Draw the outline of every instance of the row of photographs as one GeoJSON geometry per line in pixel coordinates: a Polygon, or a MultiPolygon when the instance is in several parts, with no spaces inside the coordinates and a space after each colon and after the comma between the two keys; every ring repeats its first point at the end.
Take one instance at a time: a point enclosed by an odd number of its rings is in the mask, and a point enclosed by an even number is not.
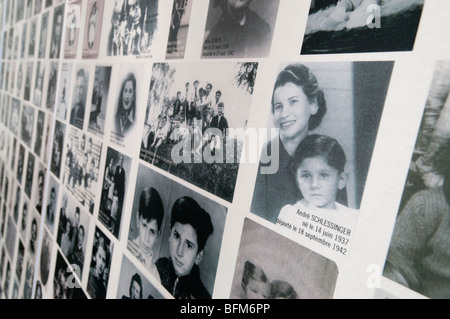
{"type": "MultiPolygon", "coordinates": [[[[3,35],[5,59],[14,59],[20,57],[59,58],[63,32],[66,32],[63,53],[66,59],[76,58],[81,50],[82,59],[94,59],[113,56],[128,56],[153,57],[157,45],[166,44],[165,59],[179,59],[184,57],[186,49],[192,10],[192,20],[197,21],[204,10],[193,10],[195,0],[173,0],[171,7],[157,0],[117,0],[113,1],[95,0],[86,1],[71,0],[64,4],[60,1],[46,1],[46,6],[42,9],[41,0],[2,1],[6,13],[3,35]],[[169,34],[165,42],[159,37],[163,30],[169,34]],[[67,28],[63,27],[65,11],[67,28]],[[46,10],[52,5],[58,5],[52,10],[46,10]]],[[[304,16],[307,21],[302,44],[301,54],[349,53],[407,51],[413,50],[425,0],[392,0],[388,1],[370,0],[312,0],[310,4],[298,2],[297,16],[304,16]]],[[[201,52],[201,59],[230,58],[264,58],[269,57],[277,20],[287,18],[278,16],[279,7],[283,5],[282,1],[267,0],[251,1],[205,0],[197,6],[208,6],[201,52]]]]}
{"type": "MultiPolygon", "coordinates": [[[[48,153],[49,167],[44,203],[52,207],[42,213],[42,240],[35,297],[66,298],[142,297],[209,298],[213,296],[228,209],[234,201],[234,191],[242,158],[249,155],[245,145],[251,131],[249,123],[255,85],[259,80],[259,64],[254,62],[222,63],[155,63],[145,70],[138,64],[72,62],[66,59],[61,65],[58,84],[50,85],[50,79],[43,81],[56,92],[46,111],[41,105],[32,105],[19,94],[14,96],[7,85],[3,87],[2,122],[5,128],[5,165],[8,172],[17,145],[28,152],[28,167],[35,167],[32,151],[38,140],[38,113],[52,124],[52,143],[40,165],[23,186],[30,201],[36,201],[40,193],[37,172],[43,170],[48,153]],[[152,244],[141,236],[141,227],[158,226],[158,218],[140,218],[141,195],[149,201],[158,193],[163,218],[152,244]],[[189,243],[200,246],[188,263],[181,260],[175,246],[186,224],[191,225],[197,238],[189,243]],[[200,214],[190,222],[172,223],[174,212],[184,212],[177,204],[190,206],[189,213],[199,208],[200,214]],[[230,129],[245,129],[244,136],[228,135],[230,129]],[[174,284],[179,276],[188,281],[181,285],[174,284]],[[187,272],[180,276],[182,265],[189,265],[187,272]],[[199,231],[205,238],[203,244],[199,242],[199,231]],[[90,112],[85,111],[90,102],[90,112]],[[212,196],[200,196],[205,192],[212,196]]],[[[269,142],[256,152],[261,157],[250,212],[275,225],[276,233],[246,218],[230,297],[253,298],[258,279],[263,282],[257,295],[275,299],[278,290],[284,289],[296,298],[332,298],[338,272],[334,259],[348,254],[356,227],[361,202],[393,68],[394,62],[330,62],[280,65],[274,86],[267,127],[276,129],[269,142]],[[315,193],[305,180],[319,166],[333,173],[334,182],[325,195],[315,193]],[[311,241],[314,247],[329,247],[336,255],[328,259],[308,249],[311,241]],[[326,144],[333,145],[333,154],[318,153],[305,159],[303,153],[316,152],[326,144]],[[306,115],[293,112],[287,105],[307,104],[306,115]],[[308,271],[298,275],[297,266],[306,262],[308,271]],[[266,247],[276,244],[268,259],[266,247]],[[276,166],[277,173],[266,173],[276,166]],[[274,252],[279,252],[280,256],[272,258],[274,252]],[[308,173],[299,175],[300,169],[308,173]]],[[[385,271],[387,277],[428,297],[442,297],[447,287],[444,275],[436,273],[433,265],[445,255],[446,229],[435,225],[445,223],[447,209],[444,155],[436,155],[446,144],[445,112],[447,63],[437,65],[437,73],[414,155],[385,271]],[[420,218],[429,208],[416,207],[425,197],[439,206],[437,217],[420,218]],[[414,231],[426,226],[428,231],[417,246],[409,226],[418,219],[414,231]],[[422,257],[426,247],[432,245],[434,255],[422,257]],[[403,214],[403,206],[409,207],[409,214],[403,214]]],[[[14,196],[4,193],[3,213],[8,223],[5,235],[6,261],[5,297],[16,296],[21,281],[18,275],[10,289],[11,270],[22,266],[24,246],[20,237],[17,250],[15,228],[20,228],[12,206],[14,196]]],[[[15,182],[16,170],[12,165],[8,185],[15,182]]]]}
{"type": "MultiPolygon", "coordinates": [[[[337,253],[344,255],[350,250],[352,237],[358,217],[358,211],[364,189],[364,180],[357,180],[358,175],[366,178],[390,80],[393,62],[357,62],[353,63],[312,63],[308,69],[305,65],[291,64],[282,67],[278,75],[278,81],[297,72],[309,72],[307,78],[314,78],[317,86],[324,81],[343,85],[343,78],[351,79],[347,84],[349,88],[342,88],[334,98],[331,94],[332,90],[321,84],[322,89],[314,89],[322,101],[315,111],[310,110],[312,117],[319,113],[324,118],[315,121],[317,127],[309,127],[315,133],[301,140],[302,152],[295,152],[293,159],[298,161],[297,174],[291,173],[285,163],[277,163],[282,168],[275,174],[263,174],[263,168],[271,168],[271,162],[261,162],[253,196],[251,212],[279,226],[279,233],[291,239],[292,233],[299,234],[296,239],[300,242],[313,239],[317,245],[330,246],[330,241],[337,253]],[[303,175],[297,175],[300,167],[304,170],[313,172],[314,164],[331,172],[333,167],[337,173],[333,188],[329,188],[330,196],[319,196],[309,192],[313,187],[301,182],[303,175]],[[361,96],[354,102],[364,106],[364,113],[360,114],[353,108],[343,113],[341,105],[351,105],[341,100],[345,92],[353,98],[361,96]],[[334,149],[331,155],[317,154],[309,158],[296,158],[297,154],[309,153],[330,142],[334,149]],[[373,97],[368,105],[367,92],[374,93],[373,82],[368,89],[353,82],[364,83],[367,77],[376,78],[379,86],[377,90],[378,102],[373,97]],[[341,137],[350,120],[341,118],[345,113],[352,116],[359,125],[352,126],[353,136],[349,139],[341,137]],[[341,171],[333,165],[347,159],[355,161],[341,171]],[[364,146],[364,150],[350,154],[352,149],[364,146]],[[318,224],[325,225],[328,229],[317,229],[318,224]],[[346,147],[344,142],[353,140],[353,144],[346,147]],[[330,205],[323,210],[325,198],[330,205]],[[265,202],[269,194],[273,196],[270,202],[265,202]],[[318,111],[326,105],[327,112],[318,111]],[[353,159],[364,154],[365,159],[353,159]],[[330,122],[329,127],[325,126],[327,117],[330,122]],[[372,134],[368,136],[368,132],[372,125],[372,134]],[[339,112],[332,111],[339,106],[339,112]],[[308,169],[306,163],[313,166],[308,169]],[[365,165],[357,167],[356,163],[365,165]],[[318,158],[322,161],[311,160],[318,158]]],[[[112,251],[111,239],[102,233],[106,233],[114,238],[114,242],[126,240],[128,249],[136,259],[145,264],[146,260],[138,243],[135,239],[141,221],[137,215],[141,192],[137,190],[143,188],[140,181],[155,181],[154,188],[169,187],[170,191],[163,189],[157,193],[168,195],[172,194],[175,182],[169,179],[159,181],[155,169],[160,169],[174,176],[173,171],[167,170],[142,156],[143,152],[142,145],[137,154],[125,154],[112,140],[108,143],[116,148],[108,147],[106,156],[102,156],[103,144],[99,138],[92,133],[82,131],[73,124],[56,121],[55,124],[51,152],[49,194],[48,201],[54,208],[46,211],[45,224],[51,235],[56,236],[56,241],[65,257],[69,260],[73,244],[66,240],[66,245],[61,243],[64,234],[69,233],[75,216],[56,219],[56,200],[62,188],[59,210],[67,206],[72,206],[71,210],[75,215],[77,210],[84,211],[85,219],[80,225],[85,229],[90,229],[90,216],[95,214],[103,228],[96,227],[94,238],[87,241],[92,242],[103,236],[112,251]],[[129,187],[130,181],[126,174],[138,158],[141,164],[137,173],[138,179],[135,187],[129,187]],[[125,198],[133,197],[131,210],[123,211],[125,198]],[[120,231],[129,223],[128,237],[120,231]],[[101,200],[96,211],[95,198],[101,200]],[[70,196],[72,203],[68,200],[70,196]]],[[[408,178],[401,208],[417,212],[413,201],[423,201],[423,196],[435,196],[433,204],[439,205],[440,209],[448,209],[445,200],[445,178],[446,170],[442,163],[449,156],[445,152],[448,130],[445,125],[446,97],[449,93],[445,90],[447,63],[442,62],[437,65],[438,72],[433,87],[440,92],[430,92],[430,103],[425,112],[424,122],[412,162],[416,167],[408,178]]],[[[293,130],[289,125],[284,129],[283,117],[278,116],[279,108],[284,108],[283,103],[291,99],[283,91],[295,90],[294,82],[289,80],[279,88],[275,85],[270,120],[279,130],[279,134],[266,147],[278,141],[281,161],[290,155],[288,149],[293,137],[300,135],[300,131],[293,130]]],[[[158,80],[164,79],[164,71],[176,78],[176,74],[183,74],[177,83],[185,83],[185,77],[189,72],[176,72],[183,64],[173,63],[169,64],[154,64],[152,71],[151,89],[148,94],[150,100],[155,96],[153,88],[161,86],[158,80]]],[[[215,270],[204,271],[212,276],[208,292],[212,295],[215,273],[220,253],[222,234],[215,231],[215,243],[207,254],[211,259],[215,252],[215,259],[206,262],[215,270]]],[[[17,166],[17,172],[21,171],[20,149],[30,148],[29,140],[23,137],[28,134],[18,135],[20,145],[6,157],[8,163],[13,163],[11,169],[17,166]],[[18,151],[18,163],[11,160],[18,151]]],[[[31,200],[31,189],[33,180],[38,180],[33,173],[34,155],[30,153],[27,168],[27,178],[30,182],[24,183],[25,192],[31,200]]],[[[221,221],[212,222],[213,229],[224,229],[226,207],[218,204],[211,200],[212,206],[209,210],[216,213],[220,210],[224,211],[221,221]]],[[[17,131],[13,122],[5,120],[6,115],[1,123],[8,123],[9,132],[6,145],[15,145],[17,131]]],[[[14,111],[15,105],[5,105],[5,113],[18,114],[14,117],[26,118],[28,113],[27,109],[14,111]]],[[[89,280],[83,278],[84,252],[79,257],[79,282],[89,280]]],[[[5,193],[6,209],[13,207],[13,196],[5,193]]],[[[169,245],[174,225],[167,226],[165,236],[169,245]]],[[[150,248],[151,256],[160,254],[164,246],[161,242],[159,249],[150,248]]],[[[400,265],[389,259],[389,268],[392,263],[403,270],[406,264],[404,259],[400,265]]],[[[403,221],[405,229],[411,227],[411,216],[403,221]]],[[[393,240],[392,244],[399,240],[399,245],[406,245],[403,233],[398,240],[393,240]]],[[[161,199],[161,203],[171,202],[168,207],[174,205],[175,199],[161,199]]],[[[194,184],[187,174],[180,179],[194,184]]],[[[151,279],[162,275],[153,269],[151,279]]],[[[150,114],[152,110],[149,106],[140,113],[150,114]]],[[[169,93],[177,88],[164,87],[169,93]]],[[[221,176],[215,175],[216,183],[221,181],[221,176]]],[[[21,129],[27,127],[26,121],[22,121],[21,129]]],[[[214,62],[209,68],[216,66],[225,67],[214,62]]],[[[173,144],[161,141],[173,149],[173,144]]],[[[164,159],[166,163],[174,158],[168,157],[164,159]]],[[[436,235],[443,236],[437,228],[436,235]]],[[[143,129],[142,136],[149,136],[143,129]]],[[[158,104],[148,102],[151,107],[158,104]]],[[[16,192],[16,196],[21,193],[19,188],[16,192]]],[[[197,193],[190,190],[192,197],[197,193]]],[[[203,202],[199,207],[207,207],[203,202]]],[[[205,163],[192,163],[200,166],[205,163]]],[[[396,276],[402,273],[397,269],[396,276]]],[[[158,117],[161,110],[153,116],[158,117]]],[[[436,223],[434,219],[426,222],[436,223]]],[[[29,106],[34,112],[35,106],[29,106]]],[[[236,184],[236,178],[230,182],[236,184]]],[[[81,247],[82,251],[86,251],[86,247],[81,247]]],[[[205,187],[205,192],[212,189],[205,187]]],[[[410,247],[411,252],[417,247],[410,247]]],[[[178,192],[177,199],[182,198],[178,192]]],[[[186,146],[184,141],[179,145],[186,146]]],[[[423,227],[420,223],[415,227],[423,227]]],[[[314,122],[310,119],[308,125],[314,122]]]]}

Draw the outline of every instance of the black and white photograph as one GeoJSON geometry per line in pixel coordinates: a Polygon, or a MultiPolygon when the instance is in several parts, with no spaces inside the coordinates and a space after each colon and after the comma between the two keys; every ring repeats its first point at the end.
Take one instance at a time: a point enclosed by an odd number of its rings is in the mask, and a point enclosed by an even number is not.
{"type": "Polygon", "coordinates": [[[16,23],[24,19],[25,9],[25,0],[16,0],[15,2],[14,0],[15,6],[15,15],[14,15],[16,23]]]}
{"type": "Polygon", "coordinates": [[[39,39],[38,57],[39,59],[43,59],[48,56],[47,55],[47,43],[49,28],[49,10],[41,15],[41,25],[39,39]]]}
{"type": "Polygon", "coordinates": [[[138,270],[136,266],[124,255],[122,258],[122,262],[116,299],[129,300],[161,299],[164,299],[160,292],[151,284],[144,274],[138,270]]]}
{"type": "Polygon", "coordinates": [[[211,299],[215,284],[218,262],[227,212],[226,208],[167,178],[146,167],[141,164],[138,174],[139,178],[136,183],[134,201],[128,240],[128,249],[145,267],[154,278],[160,281],[164,288],[177,299],[211,299]]]}
{"type": "Polygon", "coordinates": [[[20,208],[21,210],[21,217],[18,226],[20,230],[20,235],[23,241],[27,242],[28,229],[30,217],[32,210],[32,209],[29,202],[26,198],[23,198],[22,201],[20,208]]]}
{"type": "Polygon", "coordinates": [[[111,119],[111,141],[119,146],[126,148],[135,143],[135,132],[141,128],[136,125],[139,119],[138,115],[143,113],[144,103],[143,99],[144,95],[142,93],[144,89],[143,85],[145,70],[141,63],[135,63],[131,64],[122,64],[119,71],[116,93],[111,95],[111,98],[115,100],[111,102],[114,106],[112,109],[114,113],[111,119]]]}
{"type": "MultiPolygon", "coordinates": [[[[65,29],[66,29],[64,51],[64,59],[72,59],[76,58],[78,49],[80,34],[83,28],[80,28],[81,18],[78,14],[70,14],[66,16],[67,21],[65,29]]],[[[82,4],[82,0],[70,1],[70,7],[76,6],[80,8],[81,12],[82,4]]]]}
{"type": "Polygon", "coordinates": [[[46,113],[46,119],[44,128],[43,143],[43,147],[41,156],[42,160],[42,162],[47,163],[49,159],[51,147],[52,146],[50,142],[52,133],[53,123],[53,115],[50,111],[49,113],[46,113]]]}
{"type": "Polygon", "coordinates": [[[450,282],[447,275],[450,266],[448,256],[450,206],[450,172],[448,164],[450,157],[450,129],[448,125],[448,121],[450,114],[450,106],[448,97],[450,92],[450,61],[437,61],[436,67],[424,111],[418,135],[413,152],[405,183],[384,269],[383,276],[422,295],[432,299],[446,299],[450,297],[449,288],[450,282]]]}
{"type": "Polygon", "coordinates": [[[72,100],[70,112],[70,124],[82,130],[83,130],[85,114],[87,98],[87,94],[89,79],[89,70],[86,65],[81,65],[76,68],[74,81],[73,88],[72,100]]]}
{"type": "Polygon", "coordinates": [[[301,50],[301,54],[330,54],[353,53],[408,51],[413,50],[425,0],[312,0],[301,50]]]}
{"type": "Polygon", "coordinates": [[[48,69],[47,93],[46,96],[46,109],[52,112],[56,111],[54,110],[56,102],[57,86],[59,63],[55,61],[49,62],[48,69]]]}
{"type": "MultiPolygon", "coordinates": [[[[21,190],[20,185],[17,185],[15,188],[14,200],[12,203],[12,210],[14,221],[19,227],[18,221],[19,219],[19,214],[21,206],[21,190]]],[[[14,181],[14,185],[16,182],[17,181],[14,181]]]]}
{"type": "Polygon", "coordinates": [[[56,260],[55,270],[53,278],[53,294],[52,299],[87,299],[86,295],[82,289],[81,285],[77,279],[75,274],[71,267],[67,263],[64,259],[62,255],[58,252],[56,260]]]}
{"type": "Polygon", "coordinates": [[[12,217],[10,214],[7,214],[5,224],[6,222],[6,233],[5,237],[4,242],[8,255],[11,260],[14,260],[14,255],[17,237],[17,229],[12,217]]]}
{"type": "Polygon", "coordinates": [[[61,197],[59,208],[59,217],[57,237],[57,242],[63,254],[74,269],[80,281],[82,280],[83,273],[85,273],[85,258],[89,231],[91,222],[89,214],[85,210],[71,195],[70,193],[63,191],[61,197]]]}
{"type": "Polygon", "coordinates": [[[33,68],[34,62],[27,62],[26,65],[26,72],[24,90],[24,95],[23,97],[25,101],[31,101],[32,88],[33,74],[33,68]]]}
{"type": "Polygon", "coordinates": [[[92,251],[92,256],[90,264],[88,281],[87,286],[87,291],[92,299],[106,299],[108,287],[112,256],[114,243],[97,227],[95,233],[92,251]]]}
{"type": "Polygon", "coordinates": [[[104,4],[104,0],[89,0],[87,3],[87,8],[86,15],[84,32],[83,49],[82,55],[83,59],[96,59],[98,58],[100,43],[103,19],[104,4]]]}
{"type": "Polygon", "coordinates": [[[59,90],[58,99],[56,102],[56,117],[61,121],[66,121],[68,112],[69,104],[70,99],[71,101],[71,94],[70,96],[72,85],[72,75],[73,63],[62,63],[59,84],[59,90]]]}
{"type": "MultiPolygon", "coordinates": [[[[46,175],[46,168],[42,163],[38,163],[39,167],[36,171],[36,175],[34,181],[35,181],[34,186],[35,188],[33,192],[33,196],[28,198],[32,198],[34,204],[33,206],[38,213],[40,214],[42,213],[44,197],[44,190],[46,175]]],[[[30,157],[31,153],[29,153],[30,157]]]]}
{"type": "Polygon", "coordinates": [[[23,269],[24,265],[25,252],[25,248],[21,240],[19,238],[19,243],[17,248],[16,267],[16,275],[19,280],[21,279],[23,269]]]}
{"type": "Polygon", "coordinates": [[[32,140],[34,131],[35,119],[35,107],[24,104],[22,110],[21,123],[20,136],[24,144],[31,148],[32,140]]]}
{"type": "Polygon", "coordinates": [[[37,157],[41,157],[41,152],[43,143],[42,142],[44,130],[45,122],[45,112],[39,110],[37,113],[36,130],[34,145],[34,153],[35,153],[37,157]]]}
{"type": "Polygon", "coordinates": [[[41,107],[42,105],[43,89],[45,73],[45,64],[40,61],[36,61],[36,70],[34,88],[32,103],[37,107],[41,107]]]}
{"type": "Polygon", "coordinates": [[[70,128],[66,133],[67,136],[65,140],[67,144],[65,158],[65,163],[62,181],[67,188],[78,201],[83,206],[93,215],[94,207],[96,200],[96,195],[99,171],[101,159],[102,147],[103,144],[96,139],[74,128],[70,128]]]}
{"type": "Polygon", "coordinates": [[[159,0],[116,0],[112,1],[105,1],[104,20],[108,22],[104,25],[108,28],[103,31],[106,42],[106,56],[137,56],[152,57],[158,31],[158,22],[159,14],[158,10],[159,4],[159,0]]]}
{"type": "Polygon", "coordinates": [[[173,5],[169,29],[169,34],[166,55],[166,59],[183,59],[184,57],[186,46],[189,27],[192,5],[194,0],[173,0],[173,5]]]}
{"type": "Polygon", "coordinates": [[[54,226],[56,221],[57,215],[57,201],[59,190],[59,184],[57,180],[51,175],[49,181],[47,188],[47,198],[45,212],[45,222],[51,234],[54,234],[54,226]]]}
{"type": "Polygon", "coordinates": [[[132,161],[131,158],[109,147],[106,156],[100,204],[99,211],[99,220],[116,238],[120,238],[120,233],[122,221],[124,203],[126,195],[126,189],[130,189],[129,182],[132,161]]]}
{"type": "Polygon", "coordinates": [[[33,183],[36,179],[33,178],[35,169],[35,156],[30,152],[28,152],[28,158],[26,167],[24,187],[25,191],[29,198],[31,198],[31,191],[33,188],[33,183]]]}
{"type": "Polygon", "coordinates": [[[243,136],[232,133],[229,130],[245,130],[248,119],[258,67],[258,63],[248,62],[240,63],[224,63],[154,64],[146,108],[140,155],[141,159],[191,183],[229,202],[233,200],[235,186],[243,144],[243,136]]]}
{"type": "Polygon", "coordinates": [[[62,37],[64,26],[63,27],[65,5],[64,4],[54,8],[53,17],[52,30],[50,46],[50,59],[59,59],[60,55],[62,41],[62,37]]]}
{"type": "Polygon", "coordinates": [[[59,178],[61,170],[61,166],[63,155],[63,149],[66,129],[66,125],[56,120],[55,125],[55,130],[53,136],[52,154],[51,159],[50,168],[51,172],[59,178]]]}
{"type": "Polygon", "coordinates": [[[103,136],[105,128],[105,122],[107,114],[108,99],[110,91],[110,87],[112,67],[110,66],[96,66],[95,70],[95,74],[93,88],[92,93],[91,106],[90,110],[89,119],[88,131],[98,135],[103,136]]]}
{"type": "Polygon", "coordinates": [[[22,184],[23,175],[25,162],[25,155],[26,155],[25,151],[25,147],[21,144],[19,144],[19,149],[17,167],[17,171],[16,178],[19,183],[22,184]]]}
{"type": "Polygon", "coordinates": [[[49,282],[50,270],[52,251],[54,242],[53,237],[49,234],[48,230],[44,228],[40,255],[38,263],[39,267],[38,270],[40,282],[43,285],[40,287],[47,291],[49,285],[47,285],[49,282]]]}
{"type": "Polygon", "coordinates": [[[210,0],[208,13],[205,30],[204,41],[201,56],[203,58],[267,58],[270,54],[272,39],[278,14],[279,0],[259,0],[255,1],[249,0],[210,0]]]}
{"type": "Polygon", "coordinates": [[[29,22],[29,27],[27,44],[28,46],[27,50],[27,54],[28,58],[32,58],[35,57],[35,56],[37,45],[38,25],[38,19],[39,18],[35,17],[29,22]]]}
{"type": "Polygon", "coordinates": [[[333,299],[337,279],[339,271],[335,262],[324,257],[246,218],[244,225],[235,269],[230,298],[235,299],[333,299]]]}
{"type": "Polygon", "coordinates": [[[34,0],[34,15],[41,13],[43,7],[42,2],[45,0],[34,0]]]}
{"type": "Polygon", "coordinates": [[[15,91],[15,95],[17,98],[21,98],[22,96],[22,91],[24,82],[25,72],[24,63],[22,62],[18,62],[17,67],[17,73],[15,91]]]}
{"type": "Polygon", "coordinates": [[[21,105],[21,101],[15,98],[11,98],[11,109],[10,114],[9,127],[11,132],[18,137],[20,123],[21,105]]]}
{"type": "Polygon", "coordinates": [[[338,254],[347,255],[351,245],[356,226],[368,172],[389,86],[394,62],[335,62],[281,65],[273,86],[272,100],[270,104],[268,126],[268,140],[263,146],[251,206],[251,212],[277,225],[284,234],[310,242],[304,223],[320,226],[320,220],[326,220],[346,229],[345,233],[332,229],[318,228],[313,243],[332,249],[338,254]],[[333,242],[335,235],[343,237],[343,244],[333,242]]]}
{"type": "Polygon", "coordinates": [[[33,280],[34,280],[35,270],[34,272],[35,267],[34,262],[28,258],[27,259],[24,264],[25,266],[25,272],[22,289],[22,294],[21,299],[30,300],[32,296],[33,280]]]}

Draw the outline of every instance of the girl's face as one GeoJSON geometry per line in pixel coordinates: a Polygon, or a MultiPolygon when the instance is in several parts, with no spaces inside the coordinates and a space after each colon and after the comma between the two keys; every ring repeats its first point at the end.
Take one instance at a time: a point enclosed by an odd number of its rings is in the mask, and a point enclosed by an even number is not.
{"type": "Polygon", "coordinates": [[[131,107],[132,103],[134,100],[134,91],[133,82],[131,81],[127,81],[125,84],[123,91],[123,106],[124,110],[129,110],[131,107]]]}
{"type": "Polygon", "coordinates": [[[345,174],[330,166],[328,164],[322,157],[305,158],[297,170],[297,182],[306,202],[312,206],[320,208],[335,209],[336,205],[335,202],[338,190],[343,189],[346,184],[346,178],[345,174]]]}
{"type": "Polygon", "coordinates": [[[317,103],[310,103],[301,86],[298,86],[292,83],[288,83],[283,86],[278,87],[274,92],[274,98],[273,117],[275,126],[279,129],[280,137],[284,140],[298,137],[301,134],[307,135],[309,123],[311,116],[316,114],[318,110],[318,106],[317,103]]]}
{"type": "Polygon", "coordinates": [[[248,284],[244,287],[246,299],[268,299],[270,295],[270,284],[267,282],[263,282],[252,279],[249,279],[248,284]]]}

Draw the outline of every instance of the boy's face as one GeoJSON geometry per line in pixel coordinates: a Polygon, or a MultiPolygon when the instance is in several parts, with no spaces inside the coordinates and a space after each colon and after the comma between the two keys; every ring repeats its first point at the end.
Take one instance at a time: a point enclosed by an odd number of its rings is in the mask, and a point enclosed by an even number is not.
{"type": "Polygon", "coordinates": [[[159,232],[157,222],[155,219],[149,220],[145,219],[140,215],[138,213],[137,222],[139,233],[139,242],[140,250],[144,255],[148,255],[152,252],[153,246],[156,240],[159,236],[159,232]]]}
{"type": "Polygon", "coordinates": [[[336,209],[335,202],[338,190],[343,189],[346,184],[345,174],[332,167],[321,157],[305,158],[297,171],[297,179],[299,187],[305,199],[309,205],[320,208],[336,209]]]}
{"type": "Polygon", "coordinates": [[[189,224],[183,224],[176,222],[172,228],[169,240],[170,246],[170,253],[173,265],[177,276],[181,277],[189,274],[193,266],[201,261],[203,254],[203,250],[199,252],[198,250],[197,231],[189,224]]]}
{"type": "Polygon", "coordinates": [[[270,284],[267,282],[263,282],[252,279],[250,279],[247,284],[244,288],[246,299],[268,299],[270,295],[270,284]]]}

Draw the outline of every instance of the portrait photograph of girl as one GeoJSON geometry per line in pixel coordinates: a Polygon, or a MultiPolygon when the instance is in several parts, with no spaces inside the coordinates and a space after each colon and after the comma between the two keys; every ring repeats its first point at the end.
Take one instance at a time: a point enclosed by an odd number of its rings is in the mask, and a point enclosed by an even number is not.
{"type": "Polygon", "coordinates": [[[116,94],[109,98],[114,99],[113,103],[114,107],[111,109],[114,114],[110,117],[111,121],[111,141],[121,147],[129,146],[135,144],[127,144],[127,142],[133,142],[132,138],[137,127],[137,122],[139,121],[138,114],[142,110],[143,104],[140,100],[142,96],[141,92],[143,88],[143,67],[139,64],[122,64],[119,73],[116,90],[116,94]]]}
{"type": "Polygon", "coordinates": [[[369,166],[388,89],[393,66],[392,62],[343,62],[335,63],[290,64],[282,66],[274,84],[268,128],[276,128],[277,135],[269,141],[263,148],[252,201],[251,212],[273,223],[289,224],[299,226],[303,219],[297,212],[312,214],[351,230],[355,228],[369,166]],[[265,154],[274,152],[279,155],[268,161],[265,154]],[[269,173],[267,168],[274,164],[279,169],[269,173]]]}

